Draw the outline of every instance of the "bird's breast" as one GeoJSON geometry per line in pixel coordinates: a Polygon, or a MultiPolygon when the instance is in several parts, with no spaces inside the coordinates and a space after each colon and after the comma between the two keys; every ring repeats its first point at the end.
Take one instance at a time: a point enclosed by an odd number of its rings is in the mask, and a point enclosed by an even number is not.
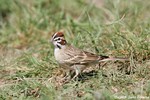
{"type": "Polygon", "coordinates": [[[57,48],[54,50],[54,54],[56,61],[57,59],[57,62],[61,64],[65,63],[65,61],[64,63],[65,59],[67,59],[67,56],[65,55],[65,51],[62,49],[57,48]]]}

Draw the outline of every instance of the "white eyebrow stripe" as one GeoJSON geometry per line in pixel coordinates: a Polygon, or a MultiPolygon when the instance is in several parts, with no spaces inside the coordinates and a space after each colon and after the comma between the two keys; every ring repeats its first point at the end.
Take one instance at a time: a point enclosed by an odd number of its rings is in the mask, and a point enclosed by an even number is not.
{"type": "Polygon", "coordinates": [[[52,38],[55,39],[53,38],[57,35],[57,31],[53,36],[52,38]]]}
{"type": "Polygon", "coordinates": [[[58,37],[54,38],[54,40],[58,40],[60,38],[61,40],[65,40],[64,37],[63,37],[58,37]]]}

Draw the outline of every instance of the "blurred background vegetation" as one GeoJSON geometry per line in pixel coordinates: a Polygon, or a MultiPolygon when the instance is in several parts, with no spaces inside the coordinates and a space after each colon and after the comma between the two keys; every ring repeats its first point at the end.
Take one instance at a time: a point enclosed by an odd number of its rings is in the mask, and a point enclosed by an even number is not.
{"type": "MultiPolygon", "coordinates": [[[[150,23],[150,4],[149,0],[77,0],[0,0],[0,99],[4,100],[11,99],[42,99],[46,100],[57,99],[95,99],[100,99],[113,100],[120,99],[115,96],[141,96],[150,97],[150,23]],[[130,62],[126,63],[114,62],[108,62],[104,69],[98,70],[97,74],[92,76],[87,76],[89,80],[70,82],[62,86],[58,86],[56,80],[51,82],[51,78],[56,77],[58,65],[53,56],[53,46],[49,41],[53,33],[62,30],[63,30],[66,36],[67,41],[75,46],[85,50],[99,54],[126,57],[130,57],[130,62]]],[[[136,100],[141,98],[133,98],[136,100]]]]}

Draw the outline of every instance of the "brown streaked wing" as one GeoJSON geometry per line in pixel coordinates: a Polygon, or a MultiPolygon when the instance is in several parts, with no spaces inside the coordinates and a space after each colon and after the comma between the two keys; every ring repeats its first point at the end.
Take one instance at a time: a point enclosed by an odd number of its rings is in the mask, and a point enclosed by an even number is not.
{"type": "Polygon", "coordinates": [[[69,58],[64,61],[67,63],[73,64],[80,63],[81,60],[85,58],[79,54],[82,54],[82,51],[79,49],[69,45],[67,45],[66,52],[66,53],[68,57],[69,58]]]}
{"type": "Polygon", "coordinates": [[[98,60],[99,56],[96,55],[92,53],[84,51],[81,50],[72,46],[68,46],[69,49],[65,49],[67,50],[67,55],[70,57],[65,61],[72,64],[81,63],[81,64],[94,62],[98,60]]]}
{"type": "Polygon", "coordinates": [[[84,58],[83,62],[93,62],[98,61],[99,58],[100,57],[95,54],[89,52],[83,51],[84,58]]]}

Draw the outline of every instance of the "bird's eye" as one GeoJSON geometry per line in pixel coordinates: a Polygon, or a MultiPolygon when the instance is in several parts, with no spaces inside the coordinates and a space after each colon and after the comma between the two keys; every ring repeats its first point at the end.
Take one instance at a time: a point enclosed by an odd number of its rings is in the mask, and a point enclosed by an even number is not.
{"type": "Polygon", "coordinates": [[[60,40],[60,38],[56,39],[59,40],[60,40]]]}

